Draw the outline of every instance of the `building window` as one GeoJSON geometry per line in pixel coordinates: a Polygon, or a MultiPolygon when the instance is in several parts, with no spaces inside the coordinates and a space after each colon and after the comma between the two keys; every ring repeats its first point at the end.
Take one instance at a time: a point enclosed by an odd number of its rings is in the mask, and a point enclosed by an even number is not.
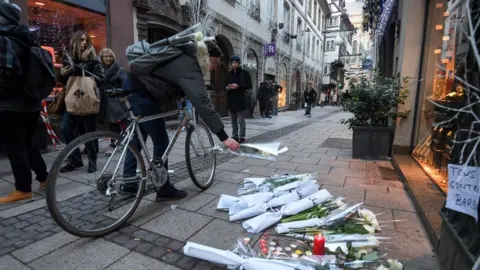
{"type": "Polygon", "coordinates": [[[321,49],[319,51],[320,45],[320,43],[318,39],[316,41],[316,46],[318,53],[317,57],[316,55],[316,60],[319,60],[320,59],[321,49]]]}
{"type": "Polygon", "coordinates": [[[316,0],[308,0],[308,15],[311,19],[313,15],[313,2],[316,0]]]}
{"type": "Polygon", "coordinates": [[[334,17],[329,18],[328,22],[327,23],[327,27],[337,27],[338,25],[338,16],[334,17]]]}
{"type": "Polygon", "coordinates": [[[284,28],[287,33],[292,33],[290,32],[291,30],[290,7],[287,3],[284,3],[284,11],[283,15],[284,19],[284,28]]]}
{"type": "Polygon", "coordinates": [[[325,64],[324,71],[324,75],[328,75],[328,65],[329,67],[328,63],[326,66],[325,64]]]}
{"type": "Polygon", "coordinates": [[[260,21],[260,16],[261,12],[260,7],[260,0],[247,0],[246,6],[248,14],[254,19],[258,21],[260,21]]]}
{"type": "Polygon", "coordinates": [[[313,12],[314,16],[313,21],[314,19],[314,24],[317,25],[318,13],[317,8],[318,10],[317,1],[318,0],[314,0],[314,5],[313,12]]]}
{"type": "Polygon", "coordinates": [[[335,47],[334,40],[328,40],[327,42],[326,40],[326,45],[325,50],[327,51],[331,51],[335,50],[335,47]]]}
{"type": "Polygon", "coordinates": [[[269,23],[273,23],[277,21],[276,14],[277,16],[276,3],[278,1],[272,0],[268,0],[268,17],[269,23]]]}
{"type": "Polygon", "coordinates": [[[298,0],[298,1],[303,7],[304,1],[303,0],[298,0]]]}
{"type": "Polygon", "coordinates": [[[352,50],[352,54],[358,54],[358,43],[355,39],[355,41],[353,41],[352,50]]]}
{"type": "Polygon", "coordinates": [[[309,32],[310,34],[310,30],[308,27],[306,35],[307,41],[307,52],[306,52],[308,57],[312,56],[311,55],[311,40],[310,36],[309,32]]]}

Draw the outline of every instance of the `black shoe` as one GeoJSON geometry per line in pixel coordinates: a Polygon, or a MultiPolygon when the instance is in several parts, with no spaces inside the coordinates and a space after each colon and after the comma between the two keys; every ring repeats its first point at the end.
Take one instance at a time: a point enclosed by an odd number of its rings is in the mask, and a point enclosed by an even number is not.
{"type": "Polygon", "coordinates": [[[138,183],[125,183],[127,184],[122,184],[119,189],[118,193],[122,195],[133,196],[135,196],[136,195],[138,191],[139,185],[138,183]]]}
{"type": "Polygon", "coordinates": [[[271,119],[273,117],[269,115],[265,117],[271,119]]]}
{"type": "Polygon", "coordinates": [[[63,166],[60,170],[61,173],[64,173],[71,172],[83,166],[83,164],[75,164],[68,162],[67,164],[63,166]]]}
{"type": "Polygon", "coordinates": [[[239,142],[241,144],[246,142],[246,139],[240,139],[239,142]]]}
{"type": "Polygon", "coordinates": [[[187,195],[188,195],[186,191],[176,189],[173,185],[168,187],[164,187],[159,191],[157,192],[156,201],[162,201],[175,200],[179,200],[187,197],[187,195]]]}

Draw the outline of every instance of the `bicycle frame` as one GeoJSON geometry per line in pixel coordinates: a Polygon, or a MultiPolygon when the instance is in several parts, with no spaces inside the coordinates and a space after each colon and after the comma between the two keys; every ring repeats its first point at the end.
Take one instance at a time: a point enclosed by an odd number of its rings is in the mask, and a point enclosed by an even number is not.
{"type": "MultiPolygon", "coordinates": [[[[157,172],[153,168],[159,165],[153,163],[159,160],[156,160],[151,156],[146,144],[145,140],[140,129],[140,124],[162,118],[178,114],[179,113],[174,111],[143,117],[134,115],[129,101],[127,97],[123,97],[122,101],[126,106],[129,113],[129,120],[131,121],[123,133],[125,134],[121,145],[128,146],[134,138],[132,137],[136,134],[145,156],[149,162],[147,171],[157,172]]],[[[190,117],[184,108],[178,110],[185,112],[180,124],[171,140],[170,140],[166,150],[161,157],[161,162],[160,166],[162,166],[166,163],[168,156],[177,140],[184,127],[195,126],[195,122],[190,117]]],[[[119,161],[116,166],[111,180],[114,184],[116,176],[120,167],[121,162],[125,157],[128,147],[124,147],[121,154],[119,161]]],[[[105,169],[111,161],[119,146],[116,146],[109,158],[100,175],[103,175],[105,169]]],[[[122,183],[137,182],[140,180],[135,176],[134,177],[128,178],[123,177],[122,183]]],[[[146,177],[142,177],[141,181],[147,180],[148,176],[146,177]]],[[[107,195],[109,195],[109,191],[107,191],[107,195]]]]}

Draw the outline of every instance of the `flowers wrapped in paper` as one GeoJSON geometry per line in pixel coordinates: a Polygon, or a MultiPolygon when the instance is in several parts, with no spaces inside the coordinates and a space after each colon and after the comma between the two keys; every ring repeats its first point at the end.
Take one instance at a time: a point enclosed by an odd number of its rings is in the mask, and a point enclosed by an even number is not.
{"type": "Polygon", "coordinates": [[[244,247],[238,247],[234,249],[235,252],[227,250],[222,250],[207,246],[190,242],[187,242],[183,249],[185,255],[199,259],[219,264],[226,265],[230,269],[255,270],[315,270],[320,268],[323,269],[337,269],[335,265],[335,258],[331,256],[317,257],[306,257],[297,260],[291,259],[270,259],[253,257],[251,253],[247,251],[248,249],[244,247]]]}
{"type": "Polygon", "coordinates": [[[276,161],[276,156],[289,150],[287,147],[280,148],[280,142],[274,142],[272,143],[245,144],[240,144],[240,148],[238,151],[234,151],[227,149],[216,146],[215,150],[222,152],[226,152],[238,156],[252,158],[269,160],[276,161]]]}
{"type": "Polygon", "coordinates": [[[307,197],[297,201],[289,203],[283,206],[279,211],[275,212],[267,212],[260,215],[254,218],[248,220],[242,223],[242,225],[248,232],[253,233],[258,233],[273,225],[277,223],[281,220],[283,216],[291,216],[322,203],[328,200],[332,197],[328,191],[323,189],[307,197]]]}
{"type": "MultiPolygon", "coordinates": [[[[265,202],[261,202],[254,204],[251,207],[245,208],[240,211],[230,211],[230,221],[234,221],[249,218],[254,217],[266,212],[267,210],[276,208],[302,199],[313,194],[318,191],[318,184],[313,180],[308,180],[300,182],[304,185],[297,185],[297,189],[285,191],[277,192],[276,196],[265,202]]],[[[274,192],[270,194],[275,194],[275,190],[274,192]]]]}

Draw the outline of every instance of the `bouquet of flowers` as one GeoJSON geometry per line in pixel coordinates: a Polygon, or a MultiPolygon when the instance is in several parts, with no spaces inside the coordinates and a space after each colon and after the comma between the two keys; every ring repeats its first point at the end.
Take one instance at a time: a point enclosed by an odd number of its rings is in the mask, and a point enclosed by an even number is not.
{"type": "Polygon", "coordinates": [[[271,192],[278,193],[282,191],[286,191],[291,190],[296,188],[298,184],[293,184],[298,181],[311,180],[314,174],[301,174],[299,175],[272,175],[266,178],[245,178],[243,183],[243,187],[238,190],[238,195],[246,195],[261,192],[271,192]],[[292,185],[286,185],[290,183],[292,185]]]}
{"type": "Polygon", "coordinates": [[[239,150],[235,151],[229,150],[228,148],[224,148],[217,146],[213,149],[222,153],[226,152],[237,156],[275,161],[276,161],[276,156],[289,150],[287,147],[280,148],[280,142],[274,142],[272,143],[250,144],[241,144],[239,150]]]}

